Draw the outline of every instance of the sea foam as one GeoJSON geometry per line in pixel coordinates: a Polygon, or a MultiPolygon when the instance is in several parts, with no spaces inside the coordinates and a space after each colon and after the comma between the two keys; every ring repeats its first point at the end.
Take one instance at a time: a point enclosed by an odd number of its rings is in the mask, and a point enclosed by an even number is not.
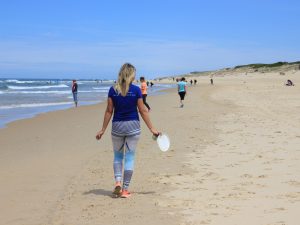
{"type": "Polygon", "coordinates": [[[8,109],[21,108],[25,108],[42,107],[51,106],[66,105],[73,104],[73,102],[58,102],[54,103],[40,103],[24,104],[17,104],[0,106],[0,109],[8,109]]]}
{"type": "Polygon", "coordinates": [[[6,86],[10,89],[17,90],[34,89],[43,89],[58,88],[66,88],[70,87],[64,84],[59,84],[61,85],[55,85],[39,86],[28,86],[24,87],[20,86],[6,86]]]}

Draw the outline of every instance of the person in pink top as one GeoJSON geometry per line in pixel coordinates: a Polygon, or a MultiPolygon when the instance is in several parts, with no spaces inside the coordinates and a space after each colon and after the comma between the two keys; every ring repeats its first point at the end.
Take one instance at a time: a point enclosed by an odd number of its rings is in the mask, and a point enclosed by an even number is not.
{"type": "Polygon", "coordinates": [[[148,111],[150,111],[150,107],[146,101],[147,93],[147,85],[144,77],[140,77],[141,87],[140,86],[142,95],[144,105],[147,107],[148,111]]]}

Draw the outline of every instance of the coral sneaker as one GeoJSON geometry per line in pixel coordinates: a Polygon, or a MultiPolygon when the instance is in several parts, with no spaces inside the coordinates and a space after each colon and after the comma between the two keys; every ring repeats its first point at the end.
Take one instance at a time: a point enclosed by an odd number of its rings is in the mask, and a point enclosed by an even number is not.
{"type": "Polygon", "coordinates": [[[131,196],[131,193],[127,190],[123,190],[120,196],[122,198],[127,198],[131,196]]]}
{"type": "Polygon", "coordinates": [[[113,194],[113,197],[118,198],[116,197],[120,197],[121,193],[122,193],[121,186],[117,185],[116,187],[115,185],[115,188],[112,194],[113,194]]]}

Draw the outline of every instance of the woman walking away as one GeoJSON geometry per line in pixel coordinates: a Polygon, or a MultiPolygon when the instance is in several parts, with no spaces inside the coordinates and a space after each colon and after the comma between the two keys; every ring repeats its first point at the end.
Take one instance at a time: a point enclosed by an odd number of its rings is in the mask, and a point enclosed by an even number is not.
{"type": "Polygon", "coordinates": [[[140,86],[142,95],[144,105],[147,107],[148,111],[150,111],[150,107],[146,101],[147,95],[147,87],[148,89],[147,84],[145,81],[145,78],[144,77],[140,77],[141,87],[140,86]]]}
{"type": "Polygon", "coordinates": [[[135,78],[136,70],[134,66],[126,62],[120,69],[118,79],[115,86],[111,87],[108,94],[107,107],[104,116],[102,128],[96,135],[96,139],[100,140],[106,129],[113,113],[112,127],[111,134],[114,154],[113,169],[114,167],[115,187],[113,193],[113,197],[119,197],[126,198],[130,196],[130,192],[128,190],[134,167],[134,160],[137,143],[139,139],[141,131],[138,111],[149,129],[153,135],[159,135],[159,132],[155,129],[150,120],[148,112],[144,106],[140,88],[132,84],[135,78]]]}
{"type": "Polygon", "coordinates": [[[180,79],[182,80],[177,83],[178,87],[178,93],[180,97],[180,102],[181,106],[179,107],[183,108],[184,104],[183,103],[186,93],[186,89],[187,83],[186,84],[185,79],[184,77],[180,79]]]}

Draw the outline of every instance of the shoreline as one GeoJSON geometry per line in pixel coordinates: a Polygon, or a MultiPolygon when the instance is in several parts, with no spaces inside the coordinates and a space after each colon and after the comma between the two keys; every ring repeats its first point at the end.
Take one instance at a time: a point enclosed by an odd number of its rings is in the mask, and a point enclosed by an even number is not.
{"type": "MultiPolygon", "coordinates": [[[[21,115],[17,115],[13,118],[6,120],[8,122],[3,121],[3,125],[1,127],[0,125],[0,130],[3,129],[7,128],[9,125],[9,124],[22,120],[32,119],[40,115],[58,111],[62,111],[67,110],[74,108],[74,102],[70,102],[69,104],[57,105],[54,106],[36,107],[39,108],[38,111],[32,112],[25,115],[19,116],[21,115]],[[71,105],[73,106],[70,106],[71,105]]],[[[90,103],[88,103],[86,102],[79,106],[77,107],[82,107],[91,105],[95,105],[103,103],[101,100],[100,102],[94,103],[96,102],[90,103]]]]}
{"type": "Polygon", "coordinates": [[[299,92],[300,77],[296,74],[293,78],[297,86],[291,87],[282,86],[282,76],[274,75],[260,77],[252,76],[234,76],[217,78],[215,86],[200,81],[195,87],[189,87],[184,108],[179,108],[179,99],[176,89],[168,89],[165,95],[149,96],[148,101],[152,109],[150,116],[155,127],[168,134],[171,140],[171,148],[166,154],[159,151],[144,123],[141,121],[142,133],[138,146],[135,169],[130,189],[134,193],[130,199],[112,199],[110,195],[113,185],[112,155],[110,135],[110,124],[101,142],[96,142],[95,133],[101,126],[105,104],[100,104],[41,114],[34,118],[14,122],[4,129],[0,129],[1,149],[0,154],[0,184],[2,188],[0,209],[4,216],[0,220],[1,224],[16,225],[21,223],[58,225],[65,224],[176,224],[273,224],[282,223],[296,225],[300,200],[299,153],[299,129],[296,125],[300,118],[298,111],[300,99],[299,92]]]}
{"type": "MultiPolygon", "coordinates": [[[[28,110],[22,112],[22,115],[15,113],[17,114],[13,116],[8,118],[3,119],[0,124],[0,130],[6,128],[10,123],[21,120],[26,119],[30,119],[35,117],[41,114],[43,114],[55,111],[67,110],[73,108],[74,108],[74,103],[72,100],[72,102],[61,104],[57,103],[57,105],[53,105],[33,107],[25,108],[21,107],[18,109],[23,110],[28,110]]],[[[95,102],[95,101],[91,102],[87,101],[79,101],[80,104],[79,107],[91,105],[95,105],[100,104],[106,101],[106,96],[103,96],[99,101],[95,102]]],[[[165,90],[173,88],[174,87],[164,87],[152,92],[151,91],[149,96],[153,96],[162,94],[165,90]]],[[[164,85],[168,85],[170,84],[166,84],[164,85]]],[[[12,109],[15,110],[17,109],[12,109]]]]}

